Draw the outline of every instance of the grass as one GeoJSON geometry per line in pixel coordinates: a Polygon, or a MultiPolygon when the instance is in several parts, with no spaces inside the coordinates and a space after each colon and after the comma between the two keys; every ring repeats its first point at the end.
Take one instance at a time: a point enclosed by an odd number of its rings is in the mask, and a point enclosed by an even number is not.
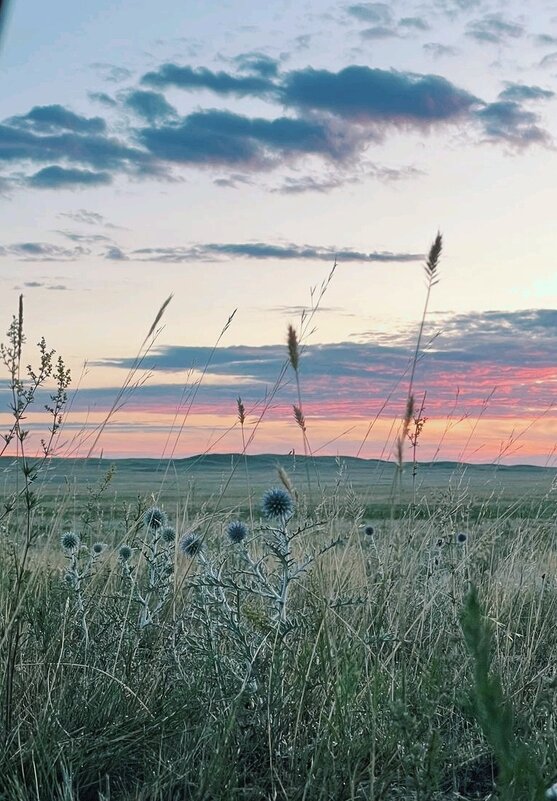
{"type": "MultiPolygon", "coordinates": [[[[409,413],[396,438],[396,461],[316,458],[310,449],[311,422],[303,414],[303,339],[290,330],[284,364],[295,371],[297,399],[293,412],[304,441],[305,457],[247,456],[243,402],[237,399],[245,452],[184,460],[78,460],[54,458],[70,376],[42,342],[37,373],[22,371],[23,309],[21,304],[2,355],[10,376],[12,424],[0,464],[3,482],[0,549],[0,801],[358,801],[541,800],[557,775],[557,626],[554,476],[551,470],[439,463],[413,466],[404,474],[404,448],[413,424],[409,413]],[[24,414],[50,380],[56,386],[51,392],[50,431],[40,458],[30,458],[24,414]]],[[[436,280],[441,238],[428,262],[427,293],[406,405],[413,404],[413,381],[430,291],[436,280]]],[[[141,365],[164,310],[163,306],[136,358],[141,365]]],[[[126,390],[139,382],[134,367],[126,380],[126,390]]]]}

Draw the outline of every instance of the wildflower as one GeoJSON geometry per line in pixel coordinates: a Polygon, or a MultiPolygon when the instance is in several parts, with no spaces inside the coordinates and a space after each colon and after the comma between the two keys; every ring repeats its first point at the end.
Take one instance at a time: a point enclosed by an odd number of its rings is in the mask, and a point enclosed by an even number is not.
{"type": "Polygon", "coordinates": [[[143,516],[143,522],[147,528],[156,531],[164,527],[167,521],[167,516],[165,512],[157,506],[154,506],[147,509],[143,516]]]}
{"type": "Polygon", "coordinates": [[[239,521],[233,521],[228,524],[226,530],[226,534],[232,543],[237,544],[244,540],[248,534],[248,528],[243,522],[239,521]]]}
{"type": "Polygon", "coordinates": [[[289,517],[293,514],[294,506],[291,496],[284,490],[280,488],[275,487],[270,489],[264,494],[262,502],[262,511],[264,516],[268,518],[285,518],[289,517]]]}
{"type": "Polygon", "coordinates": [[[194,532],[182,535],[179,544],[180,549],[183,554],[191,558],[195,557],[201,553],[203,545],[202,539],[194,532]]]}
{"type": "Polygon", "coordinates": [[[119,554],[119,559],[123,562],[127,562],[131,557],[133,552],[131,547],[126,544],[120,545],[119,554]]]}
{"type": "Polygon", "coordinates": [[[374,527],[371,525],[365,525],[364,530],[364,534],[367,536],[373,536],[374,534],[374,527]]]}
{"type": "Polygon", "coordinates": [[[467,540],[467,534],[464,532],[458,532],[456,536],[457,543],[462,544],[464,544],[467,540]]]}
{"type": "Polygon", "coordinates": [[[105,550],[106,546],[104,543],[100,542],[95,542],[92,546],[92,552],[94,556],[99,555],[105,550]]]}
{"type": "Polygon", "coordinates": [[[69,571],[64,574],[64,581],[66,585],[70,588],[74,588],[76,586],[77,580],[76,582],[76,577],[74,573],[69,571]]]}
{"type": "Polygon", "coordinates": [[[161,538],[165,543],[172,544],[175,542],[175,537],[176,533],[174,527],[166,525],[162,528],[161,533],[161,538]]]}
{"type": "Polygon", "coordinates": [[[63,549],[70,552],[75,551],[79,548],[80,544],[80,538],[78,534],[71,531],[69,531],[62,534],[60,541],[63,549]]]}

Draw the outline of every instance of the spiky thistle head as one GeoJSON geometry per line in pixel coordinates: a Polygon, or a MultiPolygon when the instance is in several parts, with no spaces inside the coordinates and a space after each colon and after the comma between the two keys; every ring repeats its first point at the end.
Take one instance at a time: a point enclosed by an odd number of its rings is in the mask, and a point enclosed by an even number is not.
{"type": "Polygon", "coordinates": [[[292,325],[288,325],[287,343],[289,358],[292,368],[297,372],[299,365],[299,345],[296,331],[292,325]]]}
{"type": "Polygon", "coordinates": [[[152,506],[145,511],[143,518],[144,525],[151,531],[157,531],[164,527],[167,521],[167,515],[163,510],[156,506],[152,506]]]}
{"type": "Polygon", "coordinates": [[[127,562],[132,557],[133,551],[131,547],[127,544],[122,544],[119,549],[118,555],[120,560],[123,562],[127,562]]]}
{"type": "Polygon", "coordinates": [[[92,545],[91,549],[93,556],[97,556],[103,553],[106,547],[105,543],[100,542],[96,542],[92,545]]]}
{"type": "Polygon", "coordinates": [[[68,552],[75,552],[80,546],[81,542],[80,538],[78,534],[72,531],[67,531],[61,535],[60,542],[63,549],[68,552]]]}
{"type": "Polygon", "coordinates": [[[172,526],[166,525],[161,530],[161,538],[165,543],[169,544],[173,544],[175,541],[176,534],[175,530],[172,526]]]}
{"type": "Polygon", "coordinates": [[[183,534],[179,543],[180,551],[187,557],[194,558],[202,553],[203,545],[203,540],[199,535],[193,532],[183,534]]]}
{"type": "Polygon", "coordinates": [[[466,542],[468,538],[466,533],[461,531],[456,534],[456,539],[457,543],[462,545],[462,544],[466,543],[466,542]]]}
{"type": "Polygon", "coordinates": [[[433,286],[438,280],[438,266],[440,257],[442,250],[442,236],[440,232],[438,232],[435,239],[430,248],[425,266],[426,277],[430,286],[433,286]]]}
{"type": "Polygon", "coordinates": [[[294,508],[292,496],[280,487],[273,487],[264,494],[262,501],[262,509],[263,515],[267,518],[284,519],[289,517],[293,514],[294,508]]]}
{"type": "Polygon", "coordinates": [[[374,534],[374,528],[372,525],[368,524],[364,526],[364,535],[372,537],[374,534]]]}
{"type": "Polygon", "coordinates": [[[231,521],[226,528],[226,534],[228,538],[233,544],[237,544],[243,541],[247,537],[248,533],[248,529],[245,523],[238,521],[231,521]]]}

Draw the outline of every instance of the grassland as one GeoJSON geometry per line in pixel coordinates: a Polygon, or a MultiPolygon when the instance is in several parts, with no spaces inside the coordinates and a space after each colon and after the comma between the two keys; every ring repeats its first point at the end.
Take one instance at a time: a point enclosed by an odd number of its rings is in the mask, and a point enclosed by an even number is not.
{"type": "MultiPolygon", "coordinates": [[[[34,483],[36,498],[30,513],[34,534],[23,574],[19,574],[27,514],[22,499],[4,516],[0,584],[4,670],[2,689],[3,753],[0,774],[0,797],[8,801],[223,801],[245,799],[344,801],[483,799],[541,799],[554,778],[557,762],[555,705],[557,634],[554,624],[557,602],[553,471],[529,467],[464,466],[447,463],[419,466],[417,504],[411,503],[409,475],[393,496],[394,465],[375,461],[321,458],[311,464],[309,491],[302,457],[212,455],[168,464],[152,460],[88,461],[53,460],[34,483]],[[262,515],[261,496],[271,486],[280,485],[279,465],[297,506],[293,519],[274,521],[262,515]],[[155,503],[166,511],[176,539],[164,545],[143,522],[144,510],[155,503]],[[246,522],[249,536],[236,546],[226,536],[226,525],[236,518],[246,522]],[[290,575],[287,611],[280,620],[272,592],[290,575]],[[203,545],[199,554],[180,546],[182,533],[195,532],[203,545]],[[62,548],[59,536],[68,529],[79,534],[79,549],[62,548]],[[290,533],[286,563],[274,538],[282,527],[290,533]],[[243,556],[245,550],[264,573],[261,579],[243,556]],[[128,562],[118,555],[123,543],[134,549],[128,562]],[[475,612],[468,592],[476,586],[480,605],[475,612]],[[92,558],[93,543],[103,543],[102,553],[92,558]]],[[[5,499],[21,484],[21,464],[6,458],[2,463],[5,499]]]]}

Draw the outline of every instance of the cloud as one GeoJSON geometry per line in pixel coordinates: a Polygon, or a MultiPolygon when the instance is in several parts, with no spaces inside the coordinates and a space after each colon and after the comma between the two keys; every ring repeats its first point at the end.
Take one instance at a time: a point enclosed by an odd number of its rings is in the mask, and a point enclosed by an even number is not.
{"type": "Polygon", "coordinates": [[[104,62],[95,62],[90,65],[100,76],[104,80],[111,83],[118,83],[130,79],[133,74],[131,70],[120,66],[104,62]]]}
{"type": "Polygon", "coordinates": [[[537,124],[539,117],[532,112],[526,111],[517,103],[513,101],[498,101],[487,105],[475,113],[476,117],[482,124],[488,141],[495,142],[504,142],[518,148],[523,148],[534,143],[549,144],[550,140],[547,132],[540,128],[537,124]]]}
{"type": "Polygon", "coordinates": [[[61,212],[59,216],[69,218],[76,222],[83,223],[90,225],[106,225],[106,218],[101,214],[84,209],[80,209],[73,212],[61,212]]]}
{"type": "Polygon", "coordinates": [[[398,34],[396,30],[392,28],[384,26],[372,26],[374,27],[367,28],[360,31],[360,37],[365,40],[371,41],[375,41],[398,37],[398,34]]]}
{"type": "Polygon", "coordinates": [[[428,22],[421,17],[412,16],[401,18],[398,22],[398,26],[404,29],[423,32],[430,30],[430,26],[428,22]]]}
{"type": "Polygon", "coordinates": [[[12,126],[32,129],[40,133],[50,133],[60,131],[68,131],[85,134],[103,134],[106,130],[106,123],[102,118],[98,117],[87,118],[72,111],[59,104],[44,106],[34,106],[27,114],[10,118],[7,123],[12,126]]]}
{"type": "MultiPolygon", "coordinates": [[[[416,384],[416,392],[427,390],[427,414],[444,418],[459,389],[462,408],[471,412],[481,410],[484,400],[496,389],[489,411],[505,416],[543,414],[554,402],[554,356],[557,345],[557,310],[534,309],[514,312],[489,311],[481,313],[446,314],[436,320],[441,332],[420,360],[416,384]]],[[[393,405],[399,411],[404,407],[407,377],[417,331],[409,329],[403,336],[378,335],[376,331],[360,337],[364,341],[311,345],[303,347],[300,364],[304,387],[304,404],[307,415],[323,418],[365,418],[375,414],[394,389],[393,405]]],[[[225,408],[233,412],[239,390],[248,405],[261,400],[278,377],[287,357],[285,345],[206,348],[168,345],[157,350],[146,365],[156,373],[176,373],[180,378],[190,368],[201,370],[207,365],[207,385],[201,384],[198,399],[204,409],[222,413],[225,408]]],[[[291,381],[278,393],[271,416],[290,415],[295,389],[291,381]]],[[[129,369],[132,358],[101,359],[103,367],[129,369]]],[[[162,384],[159,398],[165,398],[162,384]]]]}
{"type": "Polygon", "coordinates": [[[465,33],[469,37],[475,39],[478,43],[497,44],[504,44],[513,39],[521,38],[525,32],[524,26],[520,23],[508,21],[501,13],[486,14],[483,18],[470,22],[465,33]]]}
{"type": "Polygon", "coordinates": [[[137,90],[133,90],[126,98],[125,105],[141,118],[151,123],[156,123],[163,120],[177,116],[176,110],[166,99],[161,93],[151,91],[137,90]]]}
{"type": "Polygon", "coordinates": [[[276,157],[300,156],[306,154],[317,154],[328,158],[341,159],[352,153],[353,145],[343,137],[335,137],[327,127],[318,121],[313,121],[297,118],[281,117],[270,120],[262,118],[250,118],[227,111],[212,110],[190,114],[176,123],[146,128],[138,132],[138,140],[153,156],[161,160],[200,165],[243,165],[255,169],[268,169],[276,157]]]}
{"type": "Polygon", "coordinates": [[[516,83],[507,83],[506,87],[498,96],[500,100],[520,102],[534,101],[554,98],[555,92],[533,85],[528,85],[516,83]]]}
{"type": "Polygon", "coordinates": [[[27,281],[22,285],[26,288],[44,288],[51,291],[64,291],[68,289],[68,287],[64,285],[58,284],[48,285],[43,282],[37,281],[27,281]]]}
{"type": "Polygon", "coordinates": [[[188,90],[208,89],[220,95],[257,96],[263,96],[273,92],[275,88],[274,83],[267,78],[259,75],[243,76],[235,76],[223,71],[216,73],[206,68],[194,69],[188,66],[180,66],[171,63],[167,63],[160,66],[157,70],[146,73],[140,83],[158,88],[175,87],[188,90]]]}
{"type": "Polygon", "coordinates": [[[43,171],[32,177],[34,185],[41,187],[47,185],[51,188],[56,184],[63,186],[70,184],[96,184],[109,182],[107,176],[99,176],[99,171],[114,173],[125,172],[139,176],[156,175],[160,168],[149,154],[106,133],[90,133],[64,130],[48,133],[36,128],[22,127],[19,121],[23,118],[17,117],[0,124],[0,161],[7,165],[51,162],[47,172],[43,171]],[[53,162],[60,162],[81,168],[92,167],[97,175],[83,174],[68,170],[53,162]]]}
{"type": "Polygon", "coordinates": [[[110,184],[112,180],[111,174],[104,172],[95,172],[83,170],[63,168],[59,166],[54,165],[42,169],[29,177],[27,181],[28,185],[34,188],[48,189],[73,188],[96,186],[110,184]]]}
{"type": "Polygon", "coordinates": [[[110,247],[105,254],[106,259],[115,260],[155,261],[169,263],[179,263],[195,261],[209,261],[238,258],[265,260],[324,261],[332,263],[335,259],[339,262],[384,263],[392,263],[415,262],[423,259],[423,254],[383,251],[367,253],[344,248],[322,247],[303,245],[278,245],[267,243],[210,243],[181,247],[165,247],[136,249],[127,253],[117,247],[110,247]]]}
{"type": "Polygon", "coordinates": [[[103,92],[89,92],[88,95],[89,99],[102,105],[109,108],[113,108],[119,106],[116,100],[107,94],[103,92]]]}
{"type": "Polygon", "coordinates": [[[456,56],[460,52],[455,47],[433,42],[426,43],[422,46],[424,50],[436,59],[449,56],[456,56]]]}
{"type": "Polygon", "coordinates": [[[95,245],[96,244],[110,242],[110,238],[104,235],[98,234],[82,234],[66,230],[59,230],[55,232],[73,242],[95,245]]]}
{"type": "Polygon", "coordinates": [[[382,3],[359,3],[350,5],[346,9],[347,13],[360,21],[368,23],[389,24],[392,20],[392,12],[388,4],[382,3]]]}
{"type": "Polygon", "coordinates": [[[271,79],[277,77],[279,68],[280,62],[264,54],[257,52],[251,52],[238,55],[234,60],[239,70],[245,72],[253,73],[265,79],[271,79]]]}
{"type": "Polygon", "coordinates": [[[4,246],[0,246],[0,256],[7,257],[16,257],[20,260],[25,261],[74,261],[85,255],[88,255],[90,251],[82,247],[66,248],[48,243],[32,242],[25,242],[4,246]]]}
{"type": "Polygon", "coordinates": [[[557,43],[557,37],[549,34],[538,34],[533,37],[535,42],[539,46],[555,46],[557,43]]]}
{"type": "Polygon", "coordinates": [[[281,95],[286,103],[304,110],[327,111],[346,119],[359,122],[373,122],[385,124],[406,124],[422,125],[465,117],[469,114],[471,108],[478,103],[478,99],[466,91],[455,86],[443,77],[435,75],[419,75],[371,68],[363,66],[350,66],[337,73],[309,68],[305,70],[291,72],[286,75],[281,95]]]}
{"type": "MultiPolygon", "coordinates": [[[[236,64],[242,70],[252,70],[252,74],[234,74],[167,63],[142,77],[144,83],[199,91],[205,89],[220,94],[246,95],[281,105],[283,113],[253,116],[211,107],[180,116],[161,91],[134,88],[118,92],[119,109],[133,112],[140,121],[131,122],[128,115],[122,115],[116,136],[103,118],[82,116],[60,105],[34,106],[28,113],[9,118],[0,124],[0,162],[4,163],[6,185],[50,189],[92,188],[109,184],[120,175],[143,179],[172,180],[181,166],[230,171],[230,175],[216,176],[217,185],[234,187],[257,173],[289,167],[312,156],[329,174],[295,180],[283,175],[282,187],[270,186],[270,191],[328,191],[359,178],[354,168],[385,181],[418,173],[366,164],[365,155],[371,145],[382,143],[392,128],[421,131],[457,122],[462,125],[481,124],[487,136],[484,140],[522,147],[532,144],[548,145],[550,140],[536,116],[523,109],[521,103],[541,96],[545,90],[518,84],[508,87],[496,103],[488,103],[440,76],[351,65],[336,72],[308,67],[280,73],[259,54],[244,54],[236,64]]],[[[364,4],[367,14],[384,15],[381,4],[364,4]]]]}
{"type": "Polygon", "coordinates": [[[552,52],[543,57],[539,63],[540,68],[548,68],[553,67],[557,60],[557,52],[552,52]]]}

